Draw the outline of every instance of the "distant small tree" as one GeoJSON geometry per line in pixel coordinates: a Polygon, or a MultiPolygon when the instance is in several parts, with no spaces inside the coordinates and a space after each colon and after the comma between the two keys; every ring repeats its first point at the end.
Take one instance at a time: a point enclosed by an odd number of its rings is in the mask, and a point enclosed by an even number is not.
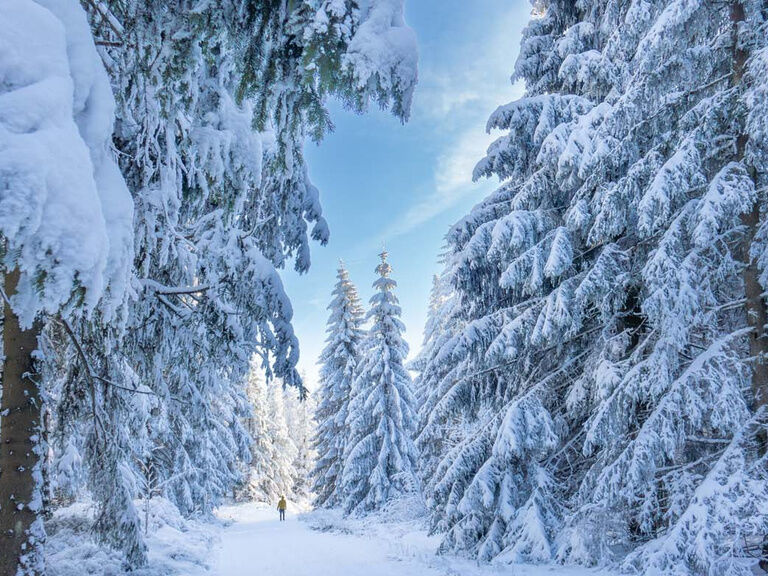
{"type": "MultiPolygon", "coordinates": [[[[314,396],[307,392],[302,400],[300,390],[293,387],[288,387],[283,390],[286,421],[291,439],[296,448],[294,460],[292,464],[293,472],[289,494],[293,500],[302,503],[308,503],[312,495],[312,470],[315,458],[315,451],[313,446],[314,426],[313,416],[314,410],[314,396]]],[[[302,373],[302,381],[306,382],[306,376],[302,373]]]]}
{"type": "Polygon", "coordinates": [[[292,490],[295,473],[295,463],[297,455],[297,448],[292,437],[292,433],[289,429],[286,417],[286,409],[283,390],[278,381],[268,385],[266,398],[269,419],[267,433],[270,437],[274,448],[273,465],[273,478],[278,490],[277,496],[284,495],[288,497],[293,497],[292,490]]]}

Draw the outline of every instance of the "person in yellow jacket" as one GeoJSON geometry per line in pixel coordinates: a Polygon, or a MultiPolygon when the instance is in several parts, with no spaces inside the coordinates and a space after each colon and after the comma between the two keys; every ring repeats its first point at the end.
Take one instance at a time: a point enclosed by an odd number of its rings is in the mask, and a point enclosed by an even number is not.
{"type": "Polygon", "coordinates": [[[287,502],[286,501],[285,496],[281,496],[277,506],[278,512],[279,510],[280,521],[284,521],[285,519],[285,514],[287,506],[287,502]]]}

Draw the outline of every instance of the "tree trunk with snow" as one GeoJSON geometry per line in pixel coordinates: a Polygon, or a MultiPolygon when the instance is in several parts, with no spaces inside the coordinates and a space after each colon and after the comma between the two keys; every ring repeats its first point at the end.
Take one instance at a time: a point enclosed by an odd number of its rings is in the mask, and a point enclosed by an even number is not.
{"type": "MultiPolygon", "coordinates": [[[[759,271],[757,263],[749,252],[760,224],[760,202],[758,197],[749,212],[743,214],[741,220],[746,230],[743,246],[743,259],[745,266],[742,274],[746,301],[745,306],[748,324],[754,329],[749,338],[750,355],[752,359],[752,390],[754,397],[754,406],[755,411],[768,402],[768,336],[765,331],[765,327],[768,322],[768,312],[762,295],[763,290],[759,280],[759,271]]],[[[745,9],[742,1],[735,1],[731,6],[730,15],[733,28],[733,70],[730,83],[735,89],[742,85],[748,56],[748,52],[738,45],[738,27],[745,19],[745,9]]],[[[736,161],[743,162],[748,139],[748,134],[741,134],[736,141],[736,161]]],[[[751,174],[754,180],[754,168],[751,174]]]]}
{"type": "Polygon", "coordinates": [[[746,314],[749,325],[753,330],[749,337],[750,356],[752,360],[752,376],[753,408],[756,410],[768,403],[768,346],[768,337],[765,328],[768,318],[765,302],[762,295],[763,291],[759,279],[759,273],[757,264],[749,254],[749,247],[759,225],[760,207],[757,201],[751,211],[742,216],[742,222],[746,229],[747,236],[745,240],[744,258],[745,266],[742,273],[744,284],[746,314]]]}
{"type": "MultiPolygon", "coordinates": [[[[40,323],[36,321],[30,329],[24,329],[6,300],[4,307],[3,335],[4,359],[2,378],[2,401],[0,405],[0,512],[0,576],[36,575],[40,573],[37,559],[40,535],[35,533],[34,525],[39,513],[38,499],[39,489],[36,473],[39,468],[40,454],[36,444],[41,432],[41,406],[40,391],[35,374],[33,354],[37,347],[37,339],[40,332],[40,323]]],[[[5,291],[7,298],[15,294],[20,272],[16,269],[5,275],[5,291]]]]}
{"type": "MultiPolygon", "coordinates": [[[[752,363],[751,385],[753,398],[753,410],[756,411],[768,403],[768,335],[765,328],[768,323],[768,313],[761,283],[758,263],[749,251],[760,226],[760,194],[758,193],[751,210],[741,216],[741,221],[745,229],[745,237],[742,244],[744,268],[742,274],[744,285],[746,319],[752,330],[749,336],[749,350],[752,363]]],[[[731,86],[738,88],[743,82],[748,54],[738,43],[738,27],[746,18],[744,5],[740,0],[732,3],[730,13],[733,42],[733,70],[731,78],[731,86]]],[[[743,162],[748,139],[748,134],[741,134],[736,140],[736,161],[743,162]]],[[[768,535],[763,540],[761,548],[762,557],[758,565],[768,573],[768,535]]],[[[757,445],[761,456],[765,454],[767,440],[764,428],[759,428],[757,445]]],[[[755,173],[753,166],[749,171],[754,181],[755,173]]]]}

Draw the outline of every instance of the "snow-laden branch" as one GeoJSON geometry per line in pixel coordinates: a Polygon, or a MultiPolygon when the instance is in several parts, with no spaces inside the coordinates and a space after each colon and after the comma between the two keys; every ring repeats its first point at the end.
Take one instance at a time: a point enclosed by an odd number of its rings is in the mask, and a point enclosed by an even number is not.
{"type": "MultiPolygon", "coordinates": [[[[68,335],[74,346],[83,366],[86,377],[90,385],[92,407],[94,419],[99,425],[104,430],[96,410],[95,385],[96,380],[117,389],[134,393],[162,397],[152,390],[145,390],[130,387],[119,384],[111,380],[98,375],[92,368],[92,364],[86,354],[83,346],[79,340],[70,324],[63,317],[57,317],[58,321],[68,335]]],[[[186,404],[191,403],[173,396],[167,396],[170,400],[186,404]]]]}
{"type": "Polygon", "coordinates": [[[201,293],[211,289],[212,285],[206,284],[194,286],[188,286],[176,287],[166,286],[160,283],[150,279],[141,279],[140,282],[145,289],[148,289],[159,295],[188,295],[201,293]]]}

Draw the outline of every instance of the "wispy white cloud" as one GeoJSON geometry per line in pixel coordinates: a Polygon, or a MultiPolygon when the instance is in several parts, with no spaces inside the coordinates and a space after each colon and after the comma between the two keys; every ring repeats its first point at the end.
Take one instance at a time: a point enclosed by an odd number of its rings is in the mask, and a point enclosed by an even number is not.
{"type": "Polygon", "coordinates": [[[488,145],[499,135],[489,135],[484,132],[487,117],[497,106],[521,96],[523,87],[510,84],[509,76],[517,53],[518,34],[510,32],[522,26],[521,18],[528,14],[516,5],[495,22],[482,37],[462,47],[461,57],[448,59],[424,70],[417,96],[414,117],[424,118],[433,125],[436,137],[440,142],[433,166],[433,181],[431,189],[414,192],[414,203],[402,213],[383,235],[388,238],[404,234],[429,221],[465,200],[478,200],[489,192],[494,184],[489,182],[472,183],[473,168],[484,155],[488,145]]]}
{"type": "Polygon", "coordinates": [[[434,184],[432,190],[416,200],[415,204],[411,205],[384,234],[385,238],[404,234],[444,212],[466,198],[477,199],[491,190],[492,184],[488,182],[472,183],[472,174],[475,163],[482,157],[488,145],[493,138],[476,128],[466,130],[450,141],[450,145],[438,155],[434,169],[434,184]]]}
{"type": "Polygon", "coordinates": [[[420,90],[417,94],[415,102],[415,115],[441,120],[446,119],[457,114],[463,116],[469,109],[481,106],[488,101],[487,87],[477,84],[487,79],[482,70],[474,69],[465,69],[448,73],[436,70],[427,70],[420,81],[420,90]]]}
{"type": "Polygon", "coordinates": [[[528,19],[530,7],[526,2],[513,3],[504,13],[497,13],[484,29],[484,33],[454,45],[453,49],[439,54],[440,60],[436,62],[425,62],[415,102],[415,113],[445,118],[451,120],[477,120],[479,114],[483,122],[478,127],[481,131],[485,125],[485,116],[500,104],[521,95],[521,86],[513,87],[510,78],[519,49],[520,32],[528,19]]]}

